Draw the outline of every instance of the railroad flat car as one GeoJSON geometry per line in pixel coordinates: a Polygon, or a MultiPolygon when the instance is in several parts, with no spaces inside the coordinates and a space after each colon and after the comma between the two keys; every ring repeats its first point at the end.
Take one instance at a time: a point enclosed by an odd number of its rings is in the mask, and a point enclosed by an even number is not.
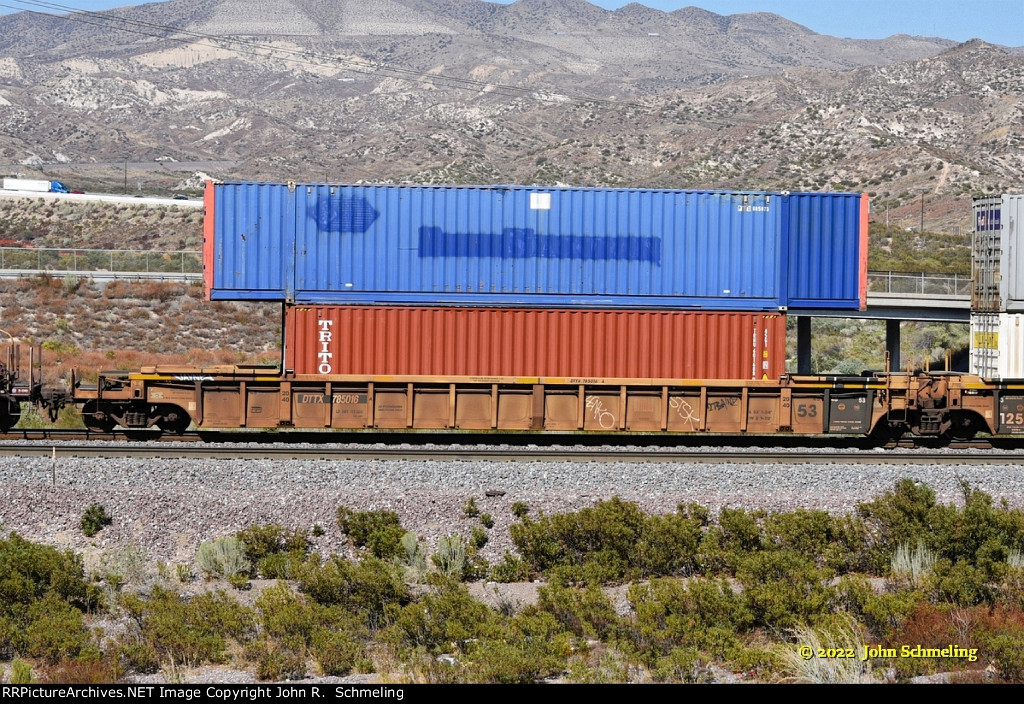
{"type": "Polygon", "coordinates": [[[144,367],[138,372],[102,373],[96,385],[73,384],[73,402],[80,404],[87,428],[106,431],[117,425],[130,429],[157,428],[182,432],[193,421],[198,427],[216,429],[312,429],[360,431],[435,430],[482,432],[579,432],[657,434],[788,434],[872,436],[885,440],[908,433],[918,436],[968,438],[978,432],[1024,435],[1024,384],[989,383],[975,376],[951,373],[881,374],[859,377],[785,375],[772,381],[567,378],[344,376],[281,374],[276,368],[233,367],[144,367]]]}
{"type": "Polygon", "coordinates": [[[261,300],[308,304],[475,306],[773,311],[804,308],[862,310],[866,303],[867,195],[844,193],[787,193],[505,186],[384,186],[229,182],[207,184],[204,241],[204,273],[208,297],[214,300],[261,300]]]}

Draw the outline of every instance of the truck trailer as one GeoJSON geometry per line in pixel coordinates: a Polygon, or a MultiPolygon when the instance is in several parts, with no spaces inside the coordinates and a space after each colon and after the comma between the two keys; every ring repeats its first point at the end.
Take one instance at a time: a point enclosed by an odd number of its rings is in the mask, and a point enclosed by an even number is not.
{"type": "Polygon", "coordinates": [[[6,190],[42,193],[70,193],[69,189],[60,181],[12,178],[3,178],[3,189],[6,190]]]}

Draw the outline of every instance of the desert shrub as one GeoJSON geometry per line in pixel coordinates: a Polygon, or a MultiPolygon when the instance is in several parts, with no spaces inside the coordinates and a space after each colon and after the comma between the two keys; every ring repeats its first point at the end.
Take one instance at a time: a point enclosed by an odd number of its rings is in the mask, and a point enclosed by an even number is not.
{"type": "Polygon", "coordinates": [[[312,560],[303,565],[297,575],[299,590],[320,604],[343,607],[360,614],[367,625],[372,628],[387,620],[386,616],[411,601],[411,595],[403,580],[401,567],[369,556],[355,563],[336,556],[322,565],[312,560]]]}
{"type": "Polygon", "coordinates": [[[98,589],[85,581],[81,558],[70,551],[61,552],[55,548],[26,541],[15,533],[11,533],[7,539],[0,541],[0,616],[8,616],[20,623],[24,615],[23,609],[42,600],[50,594],[82,611],[90,611],[100,605],[100,593],[98,589]]]}
{"type": "Polygon", "coordinates": [[[41,346],[45,350],[54,352],[59,356],[77,356],[81,350],[73,343],[69,341],[50,338],[43,342],[41,346]]]}
{"type": "Polygon", "coordinates": [[[237,590],[244,591],[251,589],[251,584],[249,576],[246,572],[237,572],[228,576],[227,579],[228,584],[237,590]]]}
{"type": "Polygon", "coordinates": [[[473,496],[469,496],[466,500],[463,505],[462,511],[464,516],[468,518],[473,518],[479,516],[480,511],[473,496]]]}
{"type": "Polygon", "coordinates": [[[117,653],[119,657],[119,661],[123,663],[126,668],[142,674],[152,674],[160,670],[160,660],[155,648],[149,643],[137,641],[131,641],[124,643],[120,643],[117,648],[117,653]]]}
{"type": "Polygon", "coordinates": [[[726,581],[694,579],[686,583],[671,579],[656,579],[645,585],[640,584],[630,587],[628,597],[635,613],[629,637],[635,647],[649,665],[655,666],[659,658],[666,656],[676,648],[693,647],[713,657],[724,658],[740,646],[740,635],[752,626],[754,618],[742,595],[735,593],[726,581]]]}
{"type": "Polygon", "coordinates": [[[651,673],[653,680],[658,683],[698,683],[705,681],[704,666],[707,660],[696,648],[683,646],[674,648],[665,655],[658,658],[651,673]]]}
{"type": "Polygon", "coordinates": [[[578,588],[564,585],[555,579],[548,585],[538,589],[538,608],[542,611],[552,614],[563,628],[577,636],[596,638],[606,640],[615,632],[619,619],[609,598],[597,584],[591,584],[584,588],[578,588]]]}
{"type": "Polygon", "coordinates": [[[249,658],[256,661],[256,677],[258,681],[283,681],[301,679],[306,676],[306,658],[301,654],[289,649],[280,643],[260,640],[250,644],[246,649],[246,653],[249,658]]]}
{"type": "Polygon", "coordinates": [[[323,629],[318,629],[313,636],[310,649],[312,655],[326,676],[346,676],[355,671],[372,671],[372,664],[367,657],[364,642],[354,637],[351,632],[341,630],[323,629]]]}
{"type": "Polygon", "coordinates": [[[488,536],[485,530],[478,526],[473,526],[471,533],[470,544],[472,548],[478,550],[486,545],[488,541],[488,536]]]}
{"type": "Polygon", "coordinates": [[[898,545],[890,563],[890,575],[894,583],[898,585],[905,585],[913,589],[920,589],[924,587],[927,579],[932,576],[936,560],[934,552],[928,549],[920,539],[914,549],[908,543],[902,543],[898,545]]]}
{"type": "Polygon", "coordinates": [[[452,579],[463,580],[467,561],[467,545],[460,535],[444,536],[439,541],[437,550],[431,555],[431,559],[437,569],[444,575],[452,579]]]}
{"type": "Polygon", "coordinates": [[[260,576],[270,579],[290,579],[309,553],[310,545],[306,531],[296,529],[288,530],[277,524],[251,526],[238,532],[236,536],[243,546],[251,566],[250,576],[260,576]]]}
{"type": "Polygon", "coordinates": [[[226,536],[211,542],[205,542],[200,545],[197,551],[196,560],[199,567],[209,577],[227,579],[237,574],[250,572],[251,565],[245,556],[244,546],[238,538],[230,536],[226,536]]]}
{"type": "Polygon", "coordinates": [[[529,511],[528,504],[522,501],[517,501],[512,504],[511,509],[512,512],[515,517],[521,519],[528,515],[529,511]]]}
{"type": "Polygon", "coordinates": [[[640,539],[636,547],[636,562],[641,576],[687,575],[692,574],[696,568],[696,557],[701,537],[701,528],[700,523],[681,512],[662,516],[656,515],[649,516],[642,527],[640,539]]]}
{"type": "Polygon", "coordinates": [[[523,559],[515,555],[508,551],[505,551],[502,561],[492,566],[489,577],[496,582],[506,583],[527,581],[529,579],[531,572],[529,564],[523,559]]]}
{"type": "Polygon", "coordinates": [[[566,668],[566,656],[572,649],[568,634],[535,634],[530,632],[530,621],[524,618],[505,626],[489,637],[468,643],[465,652],[464,677],[466,682],[478,684],[531,684],[553,675],[561,674],[566,668]]]}
{"type": "Polygon", "coordinates": [[[827,570],[816,567],[808,557],[789,551],[770,550],[752,553],[741,559],[737,567],[736,574],[744,589],[744,598],[756,622],[761,625],[778,628],[790,628],[801,622],[809,621],[830,611],[835,595],[835,590],[825,584],[832,576],[827,570]]]}
{"type": "Polygon", "coordinates": [[[622,501],[617,497],[609,501],[599,502],[596,506],[568,514],[542,515],[535,521],[525,517],[521,523],[511,525],[511,535],[515,546],[534,571],[542,573],[560,566],[572,581],[581,581],[584,563],[599,564],[610,579],[622,578],[629,568],[628,558],[636,544],[646,517],[636,504],[622,501]]]}
{"type": "Polygon", "coordinates": [[[990,495],[961,481],[961,488],[964,498],[963,509],[949,504],[934,507],[929,518],[929,529],[934,542],[929,546],[940,549],[940,555],[954,563],[964,562],[981,570],[986,579],[996,579],[1005,571],[1006,561],[1010,553],[1024,544],[1024,512],[1018,509],[1009,509],[1005,503],[997,509],[990,495]]]}
{"type": "Polygon", "coordinates": [[[52,685],[62,685],[75,684],[79,685],[116,684],[124,674],[124,669],[116,659],[101,659],[95,660],[64,660],[47,669],[45,676],[41,680],[41,684],[52,685]]]}
{"type": "Polygon", "coordinates": [[[12,667],[10,679],[10,683],[16,685],[21,685],[36,684],[37,682],[30,664],[20,659],[15,659],[12,663],[12,667]]]}
{"type": "Polygon", "coordinates": [[[98,533],[104,527],[111,524],[112,520],[107,513],[105,508],[102,504],[94,503],[87,507],[80,521],[80,527],[84,535],[88,537],[92,537],[98,533]]]}
{"type": "Polygon", "coordinates": [[[983,570],[974,566],[963,560],[953,563],[946,558],[936,562],[933,567],[933,576],[930,581],[935,601],[963,606],[970,606],[981,603],[993,603],[996,591],[983,570]]]}
{"type": "Polygon", "coordinates": [[[310,655],[317,661],[326,675],[347,675],[358,661],[365,659],[364,643],[369,639],[368,632],[356,615],[341,607],[327,607],[307,600],[293,592],[288,586],[281,584],[262,591],[255,604],[264,638],[252,646],[259,662],[258,674],[265,679],[280,679],[285,676],[293,678],[305,673],[305,662],[310,655]]]}
{"type": "Polygon", "coordinates": [[[615,498],[574,513],[540,516],[536,521],[526,518],[511,527],[512,538],[519,552],[534,571],[544,573],[555,571],[570,581],[593,581],[610,582],[631,578],[688,572],[692,569],[700,534],[700,523],[681,512],[666,516],[647,516],[634,503],[615,498]]]}
{"type": "Polygon", "coordinates": [[[306,531],[295,529],[286,529],[279,524],[268,524],[264,525],[255,525],[237,532],[236,537],[243,545],[247,557],[254,565],[270,555],[294,553],[304,556],[309,553],[310,545],[306,531]]]}
{"type": "Polygon", "coordinates": [[[222,662],[226,656],[229,638],[241,643],[251,640],[255,624],[253,613],[222,591],[202,593],[188,601],[156,584],[149,598],[134,594],[122,594],[120,601],[129,619],[130,627],[126,642],[148,646],[163,665],[194,667],[202,664],[222,662]]]}
{"type": "Polygon", "coordinates": [[[351,539],[354,545],[367,548],[373,556],[382,559],[390,559],[401,556],[403,551],[401,540],[406,531],[401,525],[398,514],[392,511],[354,511],[343,506],[337,509],[337,518],[340,530],[351,539]]]}
{"type": "Polygon", "coordinates": [[[122,584],[126,582],[136,585],[141,585],[149,574],[149,570],[146,550],[132,541],[118,548],[103,553],[101,559],[101,566],[108,584],[115,582],[122,584]]]}
{"type": "Polygon", "coordinates": [[[920,540],[926,541],[929,514],[936,504],[934,491],[928,486],[910,479],[903,479],[897,482],[893,490],[872,501],[858,504],[857,513],[865,522],[869,534],[866,549],[867,568],[876,574],[883,574],[890,565],[890,559],[900,541],[915,544],[920,540]]]}
{"type": "Polygon", "coordinates": [[[500,626],[501,616],[470,595],[466,586],[456,581],[441,577],[435,580],[435,590],[424,595],[415,602],[404,605],[384,634],[384,639],[394,647],[404,657],[411,657],[419,648],[431,655],[465,651],[467,643],[481,639],[494,632],[500,626]]]}
{"type": "Polygon", "coordinates": [[[23,656],[39,659],[50,665],[80,655],[89,643],[89,632],[85,625],[82,612],[61,599],[51,592],[40,601],[33,603],[28,607],[23,627],[12,634],[15,650],[23,656]]]}
{"type": "Polygon", "coordinates": [[[69,273],[64,276],[61,282],[61,292],[63,296],[67,297],[76,293],[81,285],[81,280],[78,276],[69,273]]]}
{"type": "Polygon", "coordinates": [[[867,579],[859,575],[845,575],[837,584],[837,597],[844,610],[866,626],[879,642],[891,641],[901,629],[910,616],[927,597],[924,592],[902,589],[894,591],[879,593],[868,583],[867,579]]]}
{"type": "Polygon", "coordinates": [[[999,632],[988,633],[982,636],[982,642],[986,651],[995,665],[1001,681],[1009,683],[1019,684],[1024,683],[1024,627],[1016,625],[999,632]]]}
{"type": "Polygon", "coordinates": [[[862,520],[854,516],[836,517],[824,511],[798,509],[791,512],[770,513],[764,520],[762,543],[778,550],[790,550],[813,558],[818,566],[827,567],[839,573],[862,569],[857,557],[863,554],[867,538],[866,528],[862,520]]]}
{"type": "Polygon", "coordinates": [[[722,546],[725,551],[733,553],[743,554],[762,550],[761,531],[757,521],[766,515],[763,511],[750,512],[744,509],[736,509],[722,508],[719,515],[718,525],[722,533],[722,546]]]}
{"type": "Polygon", "coordinates": [[[407,532],[402,537],[401,544],[405,553],[397,561],[404,571],[405,580],[414,583],[423,581],[429,571],[426,551],[413,533],[407,532]]]}

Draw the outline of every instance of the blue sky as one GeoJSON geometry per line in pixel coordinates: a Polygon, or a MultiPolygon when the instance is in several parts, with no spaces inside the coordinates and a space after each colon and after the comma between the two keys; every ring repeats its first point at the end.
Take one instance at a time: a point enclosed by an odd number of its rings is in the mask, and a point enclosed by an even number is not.
{"type": "MultiPolygon", "coordinates": [[[[774,12],[820,33],[853,38],[881,38],[899,33],[941,37],[959,41],[975,38],[1008,46],[1024,46],[1024,0],[645,0],[642,4],[668,12],[692,4],[722,15],[760,11],[774,12]]],[[[88,10],[95,10],[140,3],[123,0],[57,0],[62,5],[88,10]]],[[[30,8],[17,0],[0,0],[0,12],[11,12],[10,7],[30,8]]],[[[613,9],[628,3],[620,0],[589,0],[602,7],[613,9]]]]}

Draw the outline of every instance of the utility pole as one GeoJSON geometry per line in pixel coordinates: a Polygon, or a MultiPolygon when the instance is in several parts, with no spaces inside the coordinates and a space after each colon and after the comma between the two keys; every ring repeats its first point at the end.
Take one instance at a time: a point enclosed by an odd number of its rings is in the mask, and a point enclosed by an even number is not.
{"type": "Polygon", "coordinates": [[[920,227],[919,232],[922,233],[924,232],[924,193],[921,194],[920,213],[920,227]]]}

